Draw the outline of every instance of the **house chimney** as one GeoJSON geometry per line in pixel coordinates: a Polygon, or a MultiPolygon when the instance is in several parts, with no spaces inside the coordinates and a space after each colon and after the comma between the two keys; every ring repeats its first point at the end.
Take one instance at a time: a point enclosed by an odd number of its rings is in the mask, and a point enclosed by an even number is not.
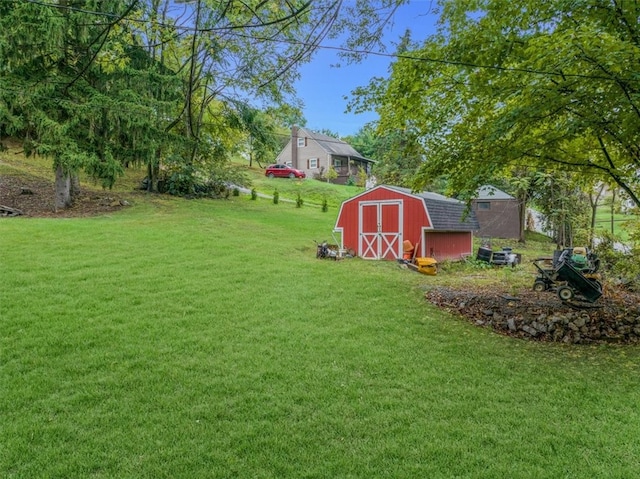
{"type": "Polygon", "coordinates": [[[299,129],[297,126],[293,125],[291,129],[291,157],[292,167],[298,169],[298,149],[297,145],[298,139],[298,133],[299,129]]]}

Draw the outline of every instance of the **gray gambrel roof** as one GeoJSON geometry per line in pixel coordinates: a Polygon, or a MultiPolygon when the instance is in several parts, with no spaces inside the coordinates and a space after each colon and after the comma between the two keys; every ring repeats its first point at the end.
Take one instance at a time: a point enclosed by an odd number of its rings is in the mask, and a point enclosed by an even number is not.
{"type": "Polygon", "coordinates": [[[516,198],[499,189],[491,185],[484,185],[477,190],[475,199],[480,200],[512,200],[516,198]]]}
{"type": "Polygon", "coordinates": [[[349,144],[341,140],[319,133],[314,132],[310,130],[301,128],[309,137],[315,141],[328,153],[335,156],[348,157],[372,163],[374,163],[374,160],[368,159],[363,156],[349,144]]]}
{"type": "Polygon", "coordinates": [[[470,210],[464,202],[435,193],[429,192],[414,193],[410,189],[393,186],[388,186],[388,188],[407,194],[421,198],[424,202],[434,229],[442,231],[477,231],[480,227],[474,212],[470,210]]]}

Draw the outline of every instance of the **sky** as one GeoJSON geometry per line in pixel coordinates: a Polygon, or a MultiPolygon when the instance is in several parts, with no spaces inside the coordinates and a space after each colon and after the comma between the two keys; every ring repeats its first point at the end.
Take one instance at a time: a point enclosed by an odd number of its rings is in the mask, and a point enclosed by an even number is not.
{"type": "MultiPolygon", "coordinates": [[[[307,122],[306,126],[313,130],[329,130],[342,136],[353,135],[367,123],[377,118],[376,112],[358,114],[345,113],[349,99],[344,99],[345,96],[350,97],[352,90],[359,86],[366,86],[373,77],[388,77],[388,68],[394,58],[387,56],[369,55],[362,63],[349,65],[339,58],[337,50],[327,49],[320,49],[315,55],[312,61],[301,68],[301,79],[296,83],[297,95],[305,104],[303,112],[307,122]]],[[[421,40],[435,32],[437,17],[427,13],[434,4],[434,0],[413,0],[408,4],[399,8],[394,18],[393,23],[385,33],[385,42],[387,46],[387,53],[395,51],[394,45],[408,27],[412,33],[412,41],[421,40]]],[[[328,40],[323,44],[333,46],[339,45],[328,40]]]]}

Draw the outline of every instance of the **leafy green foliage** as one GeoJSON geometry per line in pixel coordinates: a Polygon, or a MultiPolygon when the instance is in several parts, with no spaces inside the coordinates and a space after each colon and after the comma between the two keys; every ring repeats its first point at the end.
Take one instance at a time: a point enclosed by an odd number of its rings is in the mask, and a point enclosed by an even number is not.
{"type": "Polygon", "coordinates": [[[637,149],[637,132],[640,128],[637,99],[640,83],[635,67],[640,57],[638,46],[639,28],[636,2],[596,2],[582,8],[563,0],[512,2],[497,0],[452,0],[441,3],[441,30],[422,44],[404,42],[407,53],[394,62],[390,79],[373,81],[369,89],[360,91],[361,105],[374,106],[380,113],[380,131],[408,134],[425,159],[415,175],[415,187],[422,187],[441,175],[447,175],[450,190],[471,194],[487,180],[501,176],[507,168],[530,167],[552,173],[556,170],[593,174],[599,179],[611,181],[624,190],[636,204],[640,204],[636,191],[639,186],[636,173],[640,160],[637,149]]]}
{"type": "MultiPolygon", "coordinates": [[[[309,60],[316,44],[337,26],[343,4],[331,0],[286,2],[277,4],[255,0],[237,2],[197,0],[190,2],[108,0],[99,2],[84,0],[73,2],[1,2],[0,11],[0,133],[23,138],[26,152],[50,157],[59,176],[59,189],[68,189],[69,179],[83,169],[106,187],[111,187],[128,165],[147,165],[149,192],[164,182],[167,192],[190,195],[215,192],[228,178],[221,175],[230,156],[242,149],[259,162],[271,157],[279,145],[277,132],[283,123],[300,117],[300,102],[294,97],[298,65],[309,60]],[[257,104],[267,113],[257,111],[257,104]]],[[[363,24],[350,30],[354,39],[368,24],[367,19],[385,19],[385,14],[364,3],[348,10],[363,24]]],[[[391,8],[396,1],[380,0],[382,7],[391,8]]],[[[368,39],[380,38],[381,31],[376,31],[368,39]]]]}
{"type": "Polygon", "coordinates": [[[334,167],[330,165],[325,174],[326,181],[330,183],[338,177],[338,174],[334,167]]]}

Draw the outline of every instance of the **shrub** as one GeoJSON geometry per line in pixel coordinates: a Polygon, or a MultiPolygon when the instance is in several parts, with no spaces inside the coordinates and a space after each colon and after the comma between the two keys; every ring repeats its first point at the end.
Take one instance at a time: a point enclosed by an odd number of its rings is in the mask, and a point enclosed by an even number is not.
{"type": "Polygon", "coordinates": [[[362,166],[358,166],[358,171],[356,185],[359,187],[364,188],[366,185],[367,180],[368,176],[366,171],[365,170],[362,166]]]}
{"type": "Polygon", "coordinates": [[[251,193],[251,200],[257,200],[258,195],[256,189],[254,188],[252,188],[251,193]]]}
{"type": "Polygon", "coordinates": [[[327,182],[331,183],[334,180],[338,178],[338,174],[336,170],[331,166],[330,166],[327,171],[325,176],[327,180],[327,182]]]}
{"type": "Polygon", "coordinates": [[[328,210],[328,202],[326,197],[324,197],[322,202],[322,206],[321,208],[322,212],[327,212],[328,210]]]}
{"type": "Polygon", "coordinates": [[[277,189],[276,189],[273,194],[273,202],[274,204],[278,204],[279,202],[279,193],[277,189]]]}
{"type": "Polygon", "coordinates": [[[297,208],[301,208],[302,207],[304,202],[299,191],[297,192],[296,201],[296,206],[297,208]]]}
{"type": "Polygon", "coordinates": [[[233,195],[234,197],[238,197],[240,194],[240,190],[236,187],[234,187],[233,190],[233,195]]]}

